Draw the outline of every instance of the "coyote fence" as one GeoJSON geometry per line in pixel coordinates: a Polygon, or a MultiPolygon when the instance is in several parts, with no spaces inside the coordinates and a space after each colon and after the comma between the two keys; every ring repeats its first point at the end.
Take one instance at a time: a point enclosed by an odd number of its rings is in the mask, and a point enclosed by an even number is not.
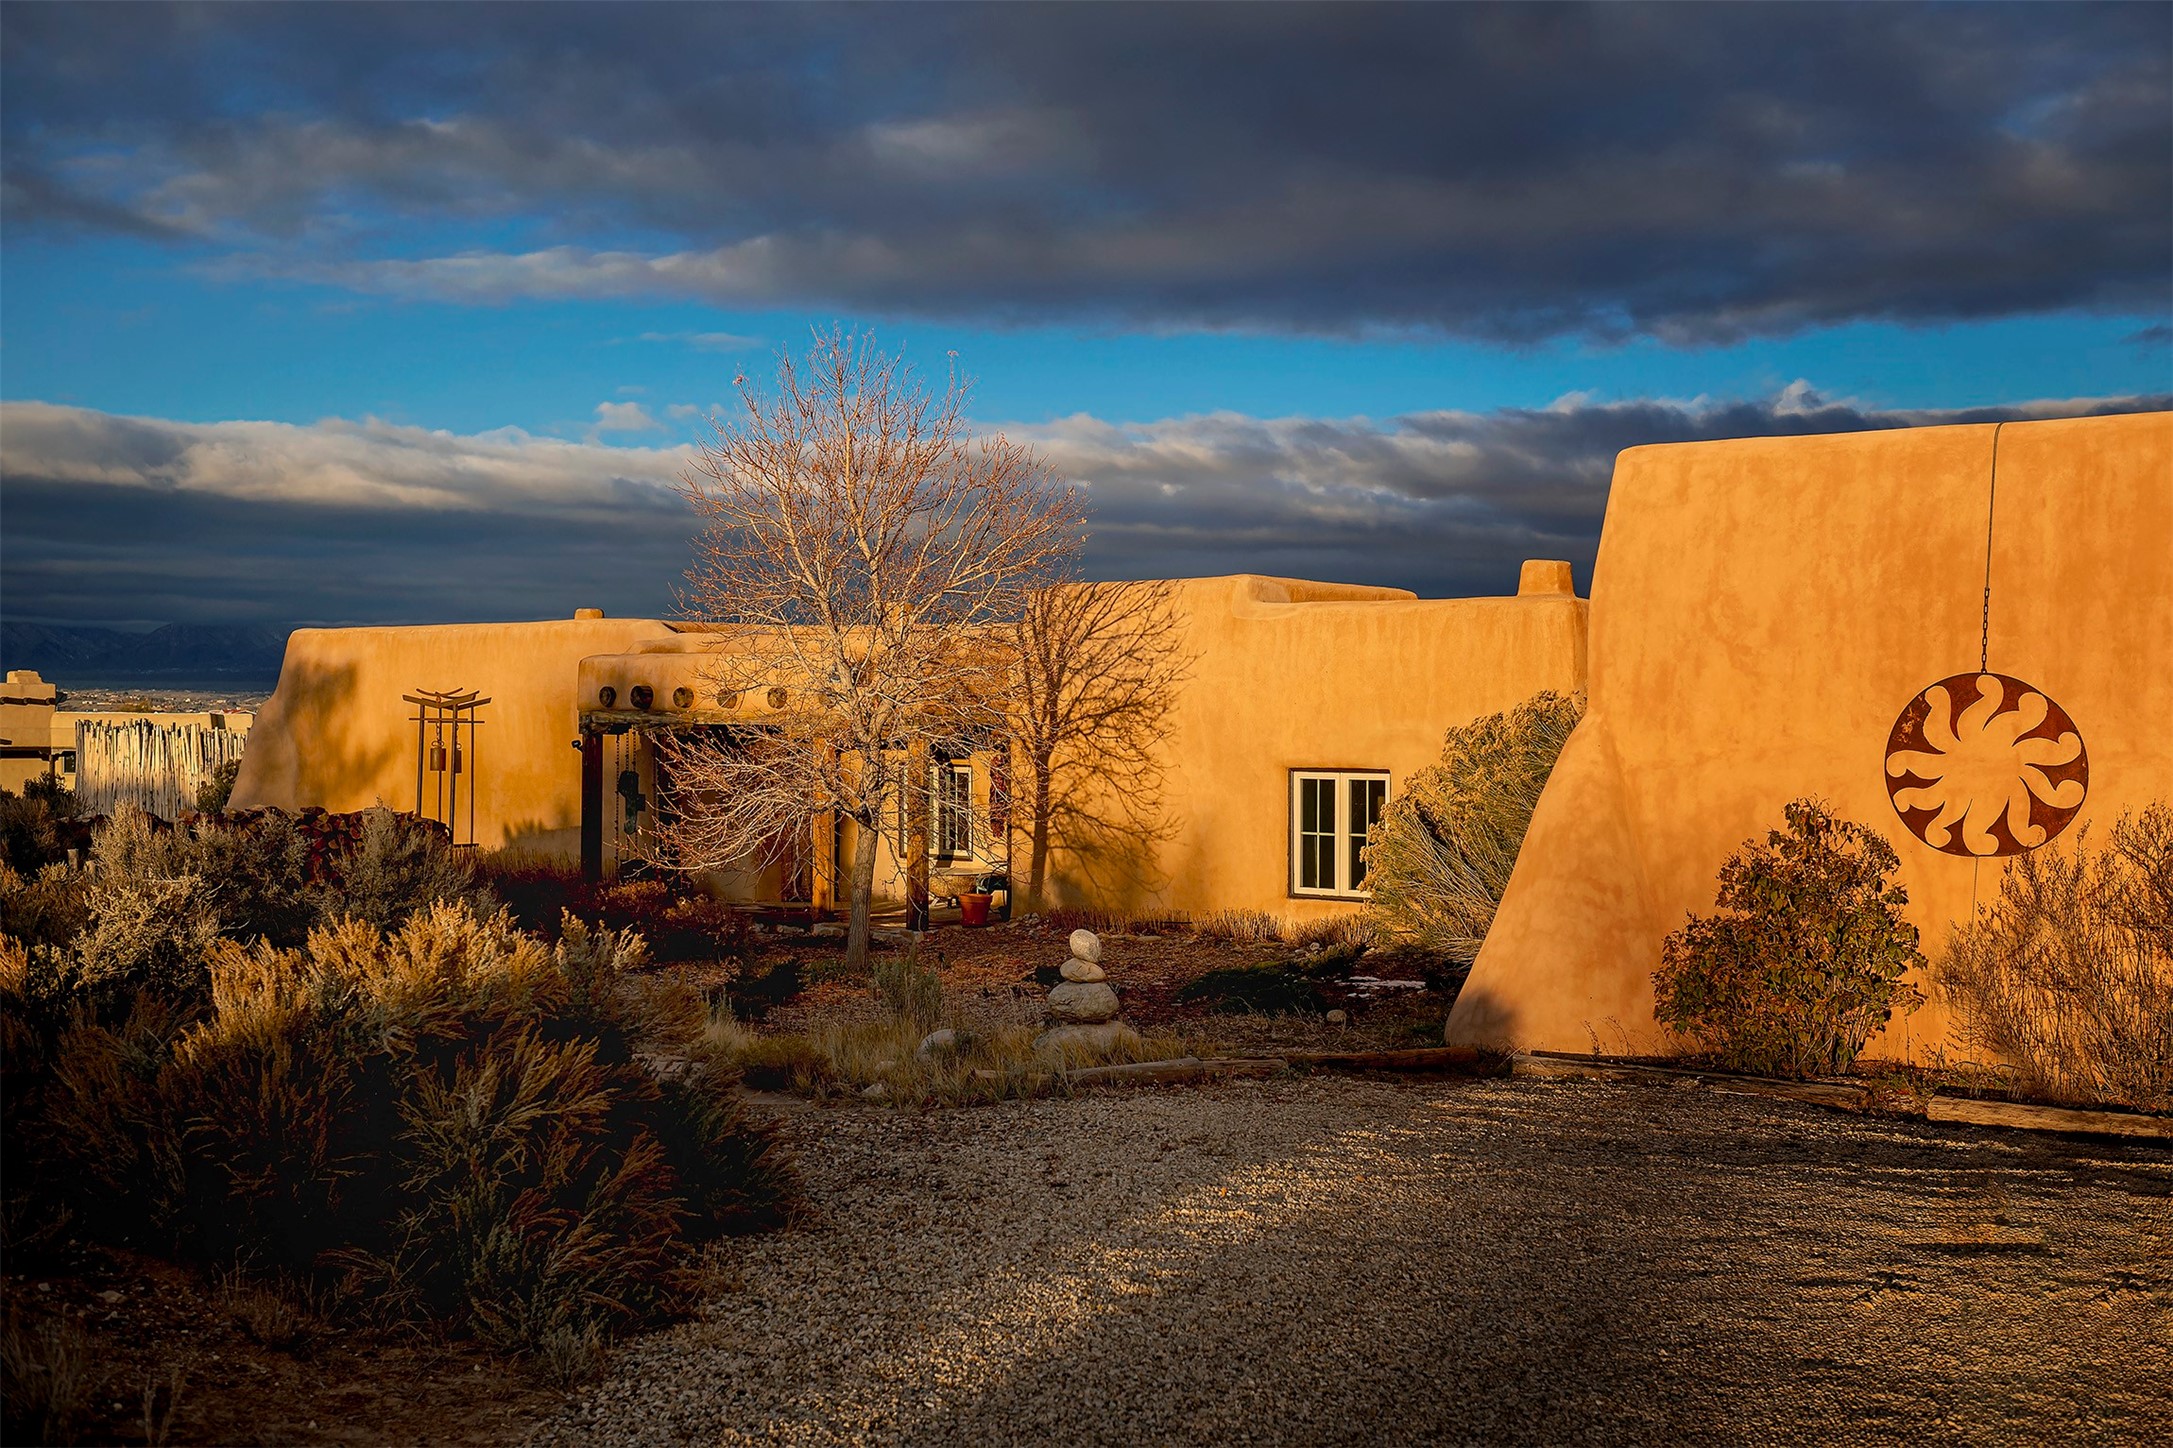
{"type": "Polygon", "coordinates": [[[133,805],[169,822],[194,809],[197,790],[221,765],[240,758],[247,740],[246,733],[194,722],[87,720],[77,722],[77,793],[88,814],[112,814],[121,804],[133,805]]]}

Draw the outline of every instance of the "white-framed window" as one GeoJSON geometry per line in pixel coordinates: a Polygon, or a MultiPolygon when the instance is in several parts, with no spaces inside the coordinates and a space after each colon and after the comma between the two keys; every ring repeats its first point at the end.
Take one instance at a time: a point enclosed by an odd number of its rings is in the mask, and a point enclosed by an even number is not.
{"type": "Polygon", "coordinates": [[[968,761],[940,761],[933,765],[931,826],[933,853],[939,860],[969,859],[974,855],[971,801],[971,767],[968,761]]]}
{"type": "Polygon", "coordinates": [[[1370,827],[1378,821],[1388,796],[1389,773],[1381,770],[1291,770],[1290,775],[1291,800],[1290,829],[1291,860],[1290,893],[1297,896],[1364,898],[1367,894],[1362,853],[1370,827]]]}

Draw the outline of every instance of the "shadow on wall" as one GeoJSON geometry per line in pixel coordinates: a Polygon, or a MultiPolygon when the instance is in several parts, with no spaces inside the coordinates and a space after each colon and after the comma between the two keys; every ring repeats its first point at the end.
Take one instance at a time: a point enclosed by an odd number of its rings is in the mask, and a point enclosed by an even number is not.
{"type": "Polygon", "coordinates": [[[1060,804],[1052,827],[1046,905],[1065,908],[1090,908],[1118,914],[1135,914],[1155,909],[1155,902],[1163,900],[1176,873],[1164,867],[1162,846],[1180,835],[1181,820],[1159,814],[1160,794],[1137,809],[1114,805],[1105,813],[1097,813],[1090,805],[1075,803],[1060,804]]]}
{"type": "Polygon", "coordinates": [[[346,797],[356,780],[375,780],[403,754],[398,744],[364,742],[355,722],[360,716],[356,667],[297,661],[283,669],[278,688],[256,718],[230,801],[230,808],[321,806],[333,810],[364,807],[380,802],[396,809],[412,808],[413,800],[353,800],[346,797]],[[297,741],[308,740],[306,754],[297,741]]]}

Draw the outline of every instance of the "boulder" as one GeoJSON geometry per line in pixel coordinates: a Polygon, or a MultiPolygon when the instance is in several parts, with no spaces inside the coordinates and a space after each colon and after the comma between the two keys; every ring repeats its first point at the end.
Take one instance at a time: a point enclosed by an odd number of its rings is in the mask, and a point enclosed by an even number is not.
{"type": "Polygon", "coordinates": [[[957,1033],[948,1027],[930,1033],[921,1040],[916,1049],[916,1056],[923,1059],[929,1058],[938,1052],[956,1049],[958,1042],[957,1033]]]}
{"type": "Polygon", "coordinates": [[[1084,1058],[1103,1058],[1114,1052],[1118,1046],[1131,1038],[1133,1034],[1130,1028],[1119,1021],[1114,1020],[1091,1025],[1068,1024],[1055,1027],[1036,1038],[1033,1049],[1040,1054],[1057,1054],[1073,1060],[1084,1058]]]}
{"type": "Polygon", "coordinates": [[[1102,957],[1102,942],[1094,932],[1084,929],[1077,929],[1072,932],[1069,938],[1070,953],[1073,958],[1092,964],[1098,964],[1102,957]]]}
{"type": "Polygon", "coordinates": [[[1112,1020],[1119,1012],[1119,1002],[1114,990],[1105,983],[1067,981],[1053,988],[1048,999],[1049,1014],[1060,1022],[1080,1024],[1096,1024],[1112,1020]]]}
{"type": "Polygon", "coordinates": [[[1064,980],[1085,983],[1098,982],[1106,979],[1106,973],[1099,965],[1078,959],[1067,959],[1059,969],[1064,980]]]}

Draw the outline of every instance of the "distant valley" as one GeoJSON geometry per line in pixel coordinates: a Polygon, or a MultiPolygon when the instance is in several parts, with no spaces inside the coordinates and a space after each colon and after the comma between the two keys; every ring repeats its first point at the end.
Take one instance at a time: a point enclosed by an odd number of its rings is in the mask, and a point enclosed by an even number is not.
{"type": "Polygon", "coordinates": [[[277,678],[287,636],[286,630],[255,626],[172,624],[141,634],[106,628],[0,621],[0,667],[33,670],[64,688],[119,684],[256,683],[268,686],[277,678]]]}

